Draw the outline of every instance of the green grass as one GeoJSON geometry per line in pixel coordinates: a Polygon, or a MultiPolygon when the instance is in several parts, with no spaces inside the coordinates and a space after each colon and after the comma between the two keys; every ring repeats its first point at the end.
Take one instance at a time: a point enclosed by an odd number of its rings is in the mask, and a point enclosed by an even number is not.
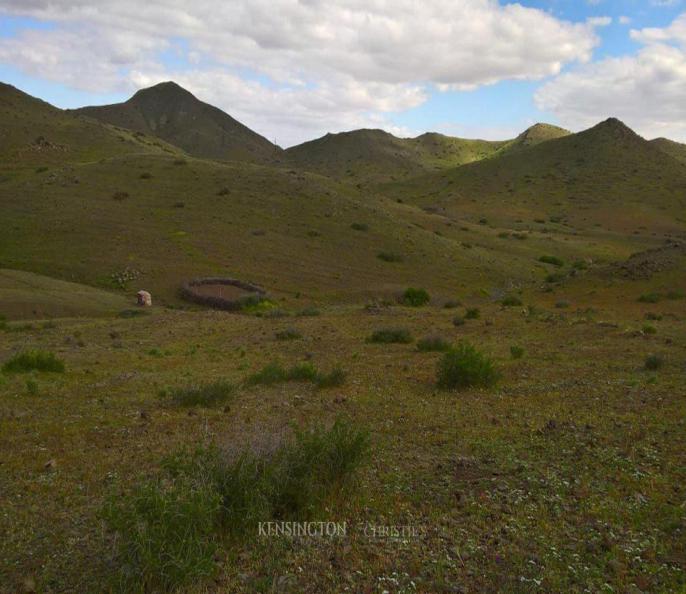
{"type": "Polygon", "coordinates": [[[513,295],[509,295],[501,300],[501,305],[506,307],[517,306],[522,306],[523,304],[519,297],[513,295]]]}
{"type": "Polygon", "coordinates": [[[510,354],[513,360],[514,359],[520,359],[523,357],[525,353],[525,349],[523,347],[515,345],[510,346],[510,354]]]}
{"type": "Polygon", "coordinates": [[[441,388],[448,390],[458,390],[473,387],[489,387],[495,384],[499,378],[499,374],[492,360],[466,341],[461,341],[458,345],[446,353],[439,362],[437,373],[437,385],[441,388]]]}
{"type": "Polygon", "coordinates": [[[376,330],[368,337],[367,342],[371,343],[388,344],[394,343],[407,344],[412,342],[413,338],[409,330],[405,328],[391,328],[390,327],[376,330]]]}
{"type": "Polygon", "coordinates": [[[5,362],[2,367],[2,371],[7,374],[16,373],[26,373],[32,371],[63,373],[65,370],[65,364],[52,352],[33,350],[28,350],[16,354],[5,362]]]}
{"type": "Polygon", "coordinates": [[[560,267],[564,266],[564,261],[556,256],[545,255],[538,258],[539,262],[550,264],[555,266],[560,267]]]}
{"type": "Polygon", "coordinates": [[[303,363],[297,364],[287,369],[277,362],[272,362],[247,378],[245,383],[249,386],[260,385],[271,385],[290,381],[311,382],[321,389],[339,386],[344,383],[346,376],[345,372],[341,368],[337,367],[327,373],[320,372],[312,363],[303,363]]]}
{"type": "Polygon", "coordinates": [[[281,341],[285,341],[294,340],[302,338],[302,335],[300,331],[294,328],[288,328],[283,330],[277,331],[275,334],[276,339],[281,341]]]}
{"type": "Polygon", "coordinates": [[[468,308],[465,313],[464,318],[464,319],[469,320],[473,320],[478,319],[481,317],[481,313],[479,308],[468,308]]]}

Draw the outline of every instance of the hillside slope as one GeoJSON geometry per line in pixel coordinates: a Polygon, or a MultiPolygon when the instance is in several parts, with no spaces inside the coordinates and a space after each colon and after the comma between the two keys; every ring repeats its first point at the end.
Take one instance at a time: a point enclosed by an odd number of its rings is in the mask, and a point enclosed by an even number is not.
{"type": "Polygon", "coordinates": [[[276,156],[282,151],[266,139],[248,128],[221,110],[199,100],[189,92],[173,82],[165,82],[139,91],[125,103],[81,108],[74,111],[107,123],[143,134],[158,137],[182,149],[191,155],[202,158],[225,160],[242,160],[256,162],[264,162],[276,156]]]}
{"type": "Polygon", "coordinates": [[[667,154],[682,162],[686,162],[686,144],[673,141],[666,138],[658,138],[651,141],[651,144],[667,154]]]}
{"type": "Polygon", "coordinates": [[[455,138],[435,133],[427,133],[415,138],[402,139],[382,130],[365,129],[328,135],[285,150],[289,162],[300,168],[356,183],[403,178],[429,171],[457,166],[487,157],[495,153],[504,143],[455,138]]]}
{"type": "Polygon", "coordinates": [[[383,189],[391,198],[400,198],[422,206],[455,213],[472,220],[487,219],[502,225],[544,223],[565,221],[576,229],[599,227],[619,233],[682,233],[686,222],[686,164],[677,161],[636,134],[618,120],[610,119],[586,131],[552,140],[532,147],[444,172],[419,177],[401,184],[386,184],[383,189]]]}
{"type": "Polygon", "coordinates": [[[537,145],[546,141],[564,137],[572,134],[567,130],[550,124],[538,123],[524,131],[514,139],[510,141],[506,141],[500,149],[496,152],[495,156],[517,152],[537,145]]]}
{"type": "Polygon", "coordinates": [[[59,109],[27,94],[10,85],[0,83],[0,168],[30,167],[90,161],[130,153],[159,153],[176,151],[163,143],[137,137],[127,131],[118,131],[111,127],[59,109]]]}

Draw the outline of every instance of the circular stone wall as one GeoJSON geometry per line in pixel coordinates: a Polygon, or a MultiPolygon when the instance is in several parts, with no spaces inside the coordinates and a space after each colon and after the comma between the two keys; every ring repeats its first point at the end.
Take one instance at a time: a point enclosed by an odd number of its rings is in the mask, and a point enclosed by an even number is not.
{"type": "Polygon", "coordinates": [[[258,303],[266,298],[266,292],[258,286],[235,279],[210,277],[191,280],[182,285],[180,292],[181,297],[189,301],[217,309],[236,311],[247,305],[258,303]]]}

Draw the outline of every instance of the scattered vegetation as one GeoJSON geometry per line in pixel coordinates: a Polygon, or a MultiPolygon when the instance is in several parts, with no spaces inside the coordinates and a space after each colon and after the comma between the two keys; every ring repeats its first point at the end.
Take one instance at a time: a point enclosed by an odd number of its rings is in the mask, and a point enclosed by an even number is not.
{"type": "Polygon", "coordinates": [[[268,364],[259,371],[248,377],[245,383],[250,386],[259,385],[270,385],[290,381],[301,381],[314,383],[317,387],[322,389],[339,386],[344,383],[346,376],[345,372],[341,369],[337,367],[327,373],[319,372],[315,366],[310,363],[303,363],[295,365],[287,369],[277,362],[273,362],[268,364]]]}
{"type": "Polygon", "coordinates": [[[522,306],[523,304],[519,297],[513,295],[509,295],[501,300],[501,305],[506,307],[517,306],[522,306]]]}
{"type": "Polygon", "coordinates": [[[277,331],[275,334],[276,339],[282,341],[301,339],[302,335],[298,329],[292,328],[288,328],[283,330],[277,331]]]}
{"type": "Polygon", "coordinates": [[[404,258],[400,255],[395,253],[383,251],[379,252],[377,256],[380,260],[391,263],[396,263],[403,262],[404,258]]]}
{"type": "Polygon", "coordinates": [[[352,229],[358,231],[365,232],[369,230],[369,226],[367,224],[361,223],[352,223],[351,226],[352,229]]]}
{"type": "Polygon", "coordinates": [[[470,320],[479,319],[481,315],[480,309],[478,308],[468,308],[465,313],[464,317],[466,320],[470,320]]]}
{"type": "Polygon", "coordinates": [[[646,370],[656,371],[663,367],[664,363],[664,359],[660,355],[652,354],[645,359],[644,366],[646,370]]]}
{"type": "Polygon", "coordinates": [[[512,358],[515,359],[521,359],[523,356],[525,352],[524,348],[520,346],[514,345],[513,344],[510,348],[510,353],[512,358]]]}
{"type": "Polygon", "coordinates": [[[488,387],[493,385],[497,382],[499,375],[492,360],[478,350],[471,344],[462,340],[458,345],[446,353],[439,362],[437,373],[437,383],[440,388],[451,390],[457,390],[472,387],[488,387]]]}

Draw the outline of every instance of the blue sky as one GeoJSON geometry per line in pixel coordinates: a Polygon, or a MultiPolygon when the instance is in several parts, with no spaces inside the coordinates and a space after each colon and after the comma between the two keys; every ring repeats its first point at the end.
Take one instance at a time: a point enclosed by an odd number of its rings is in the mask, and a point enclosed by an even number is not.
{"type": "Polygon", "coordinates": [[[281,144],[290,145],[328,132],[363,127],[381,127],[405,136],[432,130],[469,137],[506,138],[541,120],[579,129],[615,114],[646,136],[663,135],[686,140],[686,96],[681,96],[686,40],[685,0],[523,0],[519,3],[487,0],[427,0],[423,8],[398,0],[398,10],[388,12],[383,2],[371,0],[368,9],[344,0],[297,2],[293,0],[236,0],[215,10],[212,22],[203,21],[216,0],[197,0],[197,10],[159,7],[135,16],[138,5],[132,0],[65,0],[58,10],[47,0],[26,3],[21,0],[0,0],[0,79],[62,108],[124,101],[138,88],[171,78],[281,144]],[[659,34],[634,33],[654,28],[659,34]]]}

